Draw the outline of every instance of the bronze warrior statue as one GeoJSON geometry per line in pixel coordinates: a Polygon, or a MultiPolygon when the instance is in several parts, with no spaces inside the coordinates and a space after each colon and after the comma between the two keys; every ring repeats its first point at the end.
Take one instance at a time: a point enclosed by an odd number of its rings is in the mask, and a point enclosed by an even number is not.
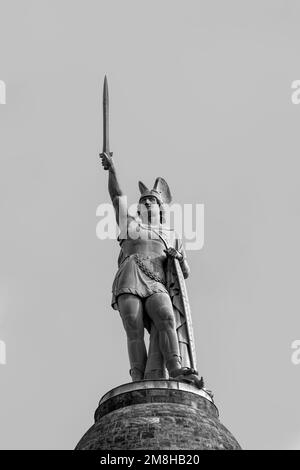
{"type": "Polygon", "coordinates": [[[112,294],[112,307],[119,311],[126,332],[131,376],[133,382],[148,379],[164,379],[168,378],[192,383],[201,388],[203,384],[196,371],[195,355],[189,307],[183,279],[188,277],[190,272],[182,242],[174,230],[166,226],[164,217],[166,205],[171,203],[171,193],[168,185],[163,178],[157,177],[152,189],[148,189],[143,183],[139,182],[140,194],[137,217],[132,217],[127,211],[127,201],[120,188],[113,159],[108,144],[108,99],[107,82],[105,77],[103,106],[104,114],[104,140],[103,151],[100,155],[104,169],[108,171],[108,188],[121,232],[118,238],[121,250],[118,261],[118,269],[113,283],[112,294]],[[144,334],[146,328],[150,335],[148,354],[145,345],[144,334]]]}

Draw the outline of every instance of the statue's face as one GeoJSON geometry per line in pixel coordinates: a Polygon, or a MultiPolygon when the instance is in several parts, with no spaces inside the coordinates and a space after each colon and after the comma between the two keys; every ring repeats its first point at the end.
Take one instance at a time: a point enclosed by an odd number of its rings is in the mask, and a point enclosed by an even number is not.
{"type": "Polygon", "coordinates": [[[157,198],[154,196],[146,196],[142,198],[141,197],[139,204],[139,208],[140,216],[143,222],[145,223],[149,221],[150,220],[154,220],[160,217],[160,207],[157,198]]]}

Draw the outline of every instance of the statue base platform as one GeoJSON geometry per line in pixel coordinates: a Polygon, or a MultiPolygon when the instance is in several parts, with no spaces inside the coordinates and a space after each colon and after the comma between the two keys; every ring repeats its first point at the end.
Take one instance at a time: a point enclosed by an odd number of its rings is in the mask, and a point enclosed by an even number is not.
{"type": "Polygon", "coordinates": [[[103,396],[95,413],[95,424],[89,429],[76,446],[76,450],[191,450],[226,449],[239,450],[240,446],[230,432],[220,423],[218,411],[210,395],[203,389],[199,389],[195,386],[174,380],[143,380],[122,385],[113,389],[103,396]]]}

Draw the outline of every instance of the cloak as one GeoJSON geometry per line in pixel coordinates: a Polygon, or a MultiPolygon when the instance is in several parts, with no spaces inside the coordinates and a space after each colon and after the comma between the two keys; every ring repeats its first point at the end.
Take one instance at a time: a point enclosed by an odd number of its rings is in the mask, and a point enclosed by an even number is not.
{"type": "MultiPolygon", "coordinates": [[[[179,349],[182,362],[182,367],[186,367],[191,368],[190,348],[187,329],[184,306],[175,265],[173,258],[169,257],[167,261],[166,272],[166,286],[171,299],[176,326],[177,335],[179,344],[179,349]]],[[[167,378],[167,371],[163,357],[159,350],[159,342],[158,331],[154,324],[147,318],[145,318],[145,326],[150,334],[150,339],[147,364],[145,374],[145,379],[158,378],[167,378]]],[[[173,238],[173,242],[170,246],[167,237],[161,236],[167,247],[172,246],[178,250],[185,257],[186,257],[181,238],[173,238]]]]}

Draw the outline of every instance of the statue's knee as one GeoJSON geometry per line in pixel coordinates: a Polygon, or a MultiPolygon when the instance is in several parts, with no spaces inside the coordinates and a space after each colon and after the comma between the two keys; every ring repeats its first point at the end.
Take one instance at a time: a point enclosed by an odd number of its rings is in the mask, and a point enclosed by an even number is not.
{"type": "Polygon", "coordinates": [[[129,313],[129,314],[123,316],[122,318],[124,327],[126,331],[127,335],[130,339],[137,339],[141,337],[143,337],[144,331],[143,323],[142,322],[138,315],[134,315],[129,313]]]}
{"type": "Polygon", "coordinates": [[[158,322],[158,326],[157,324],[159,330],[169,330],[175,328],[175,322],[174,315],[167,310],[162,310],[158,313],[160,313],[158,322]]]}

